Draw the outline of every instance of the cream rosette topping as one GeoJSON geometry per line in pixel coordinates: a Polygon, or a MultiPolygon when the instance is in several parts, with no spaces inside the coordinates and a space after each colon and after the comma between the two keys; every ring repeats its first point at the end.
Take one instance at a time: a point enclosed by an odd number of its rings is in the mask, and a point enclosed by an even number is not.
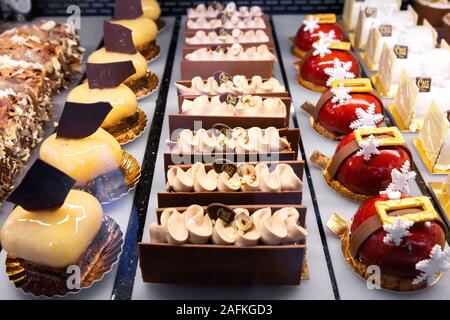
{"type": "Polygon", "coordinates": [[[284,86],[280,84],[276,78],[271,77],[265,81],[259,76],[253,76],[250,82],[244,75],[235,75],[229,80],[219,84],[214,77],[210,77],[205,81],[200,77],[194,77],[191,81],[191,87],[175,83],[178,89],[182,95],[218,95],[226,93],[239,94],[237,95],[248,94],[277,93],[285,92],[286,90],[284,86]]]}
{"type": "Polygon", "coordinates": [[[270,127],[266,129],[262,129],[258,127],[253,127],[249,129],[245,129],[240,127],[236,127],[225,132],[215,129],[208,129],[210,130],[201,129],[194,131],[187,129],[182,130],[175,141],[166,141],[173,153],[186,153],[197,152],[204,153],[223,152],[250,153],[254,152],[261,153],[267,153],[278,152],[286,150],[290,150],[290,142],[284,137],[280,137],[279,132],[276,128],[270,127]]]}
{"type": "Polygon", "coordinates": [[[207,48],[201,48],[187,54],[185,57],[186,60],[195,61],[274,61],[276,60],[275,56],[269,49],[267,45],[261,45],[256,47],[252,47],[245,49],[239,44],[234,44],[228,48],[219,47],[215,49],[207,48]]]}
{"type": "Polygon", "coordinates": [[[263,18],[259,17],[248,17],[242,18],[236,15],[234,15],[227,19],[206,19],[208,18],[188,19],[187,24],[188,29],[214,29],[218,28],[235,29],[266,29],[267,27],[265,22],[263,18]]]}
{"type": "Polygon", "coordinates": [[[271,171],[267,164],[263,163],[259,163],[255,166],[245,163],[238,165],[236,172],[231,176],[226,172],[217,173],[213,168],[207,172],[204,164],[197,162],[186,171],[178,166],[174,166],[169,169],[167,173],[167,181],[166,188],[168,191],[181,192],[208,192],[217,191],[221,192],[240,191],[254,191],[271,192],[294,191],[301,191],[303,187],[303,183],[290,166],[286,164],[279,164],[271,171]]]}
{"type": "Polygon", "coordinates": [[[217,33],[216,31],[207,32],[203,31],[197,31],[193,37],[189,37],[185,40],[187,44],[195,45],[198,44],[222,44],[245,43],[262,43],[269,42],[269,37],[264,31],[260,30],[253,30],[243,31],[239,29],[234,29],[229,33],[225,31],[217,33]]]}
{"type": "Polygon", "coordinates": [[[209,206],[206,211],[198,205],[191,205],[182,214],[174,208],[166,208],[161,215],[161,224],[153,222],[150,227],[151,242],[156,243],[185,244],[185,243],[202,244],[209,242],[219,245],[253,246],[259,243],[270,245],[290,244],[297,243],[306,239],[307,235],[306,229],[299,225],[299,213],[294,207],[286,207],[273,212],[269,207],[257,210],[251,216],[247,209],[243,208],[230,209],[217,203],[229,214],[219,216],[212,219],[209,215],[209,206]]]}
{"type": "Polygon", "coordinates": [[[229,16],[250,17],[259,17],[263,15],[262,7],[256,6],[249,7],[245,6],[238,7],[234,2],[229,2],[225,8],[221,7],[215,7],[211,5],[207,7],[203,4],[199,4],[194,8],[189,8],[187,11],[187,15],[189,19],[196,18],[216,18],[219,14],[223,13],[229,16]]]}
{"type": "Polygon", "coordinates": [[[203,95],[191,100],[185,99],[182,104],[182,114],[189,115],[197,115],[206,116],[210,115],[215,116],[234,116],[271,117],[286,117],[286,106],[280,98],[264,98],[257,96],[252,96],[248,95],[240,97],[235,105],[225,101],[222,102],[220,96],[215,96],[209,99],[207,95],[203,95]]]}

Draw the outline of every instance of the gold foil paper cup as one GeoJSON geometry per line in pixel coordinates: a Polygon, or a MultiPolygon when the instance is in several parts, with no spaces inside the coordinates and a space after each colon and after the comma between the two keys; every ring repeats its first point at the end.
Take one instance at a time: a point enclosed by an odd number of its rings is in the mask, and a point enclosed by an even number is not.
{"type": "Polygon", "coordinates": [[[115,139],[122,145],[124,145],[135,140],[136,139],[144,132],[146,127],[148,123],[148,119],[146,114],[139,108],[138,108],[136,112],[137,116],[137,120],[134,126],[125,131],[117,131],[117,132],[113,130],[109,133],[114,136],[115,139]]]}
{"type": "Polygon", "coordinates": [[[8,255],[5,262],[6,268],[6,272],[10,281],[24,292],[35,297],[63,297],[69,294],[75,294],[84,289],[90,288],[94,283],[100,281],[111,271],[113,266],[118,261],[122,251],[123,239],[123,234],[119,226],[111,217],[104,215],[101,227],[97,235],[80,260],[78,266],[80,269],[80,285],[78,289],[72,289],[68,288],[69,276],[74,273],[68,272],[66,274],[59,272],[55,273],[55,271],[45,274],[45,270],[50,268],[36,266],[40,272],[36,272],[36,268],[31,268],[32,264],[16,257],[8,255]]]}
{"type": "Polygon", "coordinates": [[[159,18],[156,22],[158,30],[158,33],[160,33],[167,29],[167,23],[163,18],[159,18]]]}
{"type": "Polygon", "coordinates": [[[133,81],[129,83],[125,83],[135,94],[139,101],[140,100],[149,96],[157,90],[160,84],[160,80],[158,76],[154,73],[149,70],[147,70],[146,74],[143,78],[133,81]]]}

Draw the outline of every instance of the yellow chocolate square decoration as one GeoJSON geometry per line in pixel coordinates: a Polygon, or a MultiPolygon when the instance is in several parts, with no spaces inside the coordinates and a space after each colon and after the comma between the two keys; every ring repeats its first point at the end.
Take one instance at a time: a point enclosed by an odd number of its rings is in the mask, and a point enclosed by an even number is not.
{"type": "Polygon", "coordinates": [[[334,80],[333,80],[331,85],[333,89],[337,89],[341,83],[345,87],[351,87],[351,92],[357,92],[362,93],[367,92],[371,92],[373,89],[371,81],[369,78],[358,78],[354,79],[334,80]]]}
{"type": "Polygon", "coordinates": [[[319,19],[319,24],[336,23],[336,14],[332,13],[327,13],[323,14],[317,14],[309,15],[305,18],[307,18],[311,16],[316,19],[319,19]]]}
{"type": "Polygon", "coordinates": [[[350,42],[338,41],[331,41],[330,46],[329,44],[329,49],[342,50],[346,51],[350,51],[351,49],[351,44],[350,42]]]}
{"type": "Polygon", "coordinates": [[[375,206],[376,210],[383,225],[388,224],[394,224],[397,217],[388,215],[391,211],[414,208],[419,208],[423,210],[420,212],[412,213],[403,215],[399,215],[403,221],[411,221],[415,223],[419,222],[423,222],[437,220],[439,219],[439,215],[434,208],[429,198],[423,195],[422,197],[404,198],[396,200],[376,201],[375,206]]]}
{"type": "Polygon", "coordinates": [[[361,142],[371,135],[374,135],[376,140],[380,142],[380,146],[397,146],[399,145],[406,146],[406,143],[401,133],[397,127],[377,127],[373,128],[369,128],[357,129],[354,132],[355,139],[359,146],[361,142]],[[384,134],[391,136],[389,137],[377,138],[376,135],[382,135],[384,134]]]}

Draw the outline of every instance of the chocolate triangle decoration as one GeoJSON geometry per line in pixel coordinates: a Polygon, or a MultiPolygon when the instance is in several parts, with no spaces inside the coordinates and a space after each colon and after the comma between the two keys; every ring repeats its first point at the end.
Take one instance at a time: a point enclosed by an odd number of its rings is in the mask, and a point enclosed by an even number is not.
{"type": "Polygon", "coordinates": [[[116,20],[120,20],[135,19],[143,15],[141,0],[116,0],[115,2],[114,19],[116,20]]]}
{"type": "Polygon", "coordinates": [[[136,70],[132,62],[133,61],[120,61],[122,62],[104,63],[86,63],[86,69],[89,88],[93,89],[97,89],[114,88],[118,86],[122,83],[128,78],[136,72],[136,70]]]}
{"type": "Polygon", "coordinates": [[[112,108],[108,102],[100,102],[89,104],[70,102],[66,102],[64,110],[58,125],[56,133],[58,138],[59,137],[78,139],[90,136],[99,128],[112,108]]]}
{"type": "Polygon", "coordinates": [[[104,44],[106,51],[111,52],[123,53],[128,54],[134,54],[137,52],[134,45],[132,38],[132,31],[129,29],[121,25],[108,22],[109,21],[104,21],[104,44]]]}
{"type": "Polygon", "coordinates": [[[62,206],[69,192],[75,184],[76,180],[38,158],[27,173],[20,184],[6,200],[20,206],[26,210],[30,211],[35,210],[39,210],[55,208],[62,206]]]}

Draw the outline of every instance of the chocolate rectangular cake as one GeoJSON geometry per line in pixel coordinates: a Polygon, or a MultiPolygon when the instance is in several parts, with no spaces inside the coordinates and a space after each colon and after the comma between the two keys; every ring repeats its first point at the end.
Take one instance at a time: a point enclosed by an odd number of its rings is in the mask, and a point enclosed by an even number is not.
{"type": "Polygon", "coordinates": [[[52,97],[67,85],[74,76],[80,72],[83,50],[79,45],[79,40],[75,29],[67,24],[58,24],[53,21],[40,21],[35,24],[23,24],[19,25],[7,24],[0,25],[0,46],[0,205],[13,187],[15,178],[22,170],[30,156],[32,148],[36,146],[42,139],[45,124],[50,118],[52,97]]]}

